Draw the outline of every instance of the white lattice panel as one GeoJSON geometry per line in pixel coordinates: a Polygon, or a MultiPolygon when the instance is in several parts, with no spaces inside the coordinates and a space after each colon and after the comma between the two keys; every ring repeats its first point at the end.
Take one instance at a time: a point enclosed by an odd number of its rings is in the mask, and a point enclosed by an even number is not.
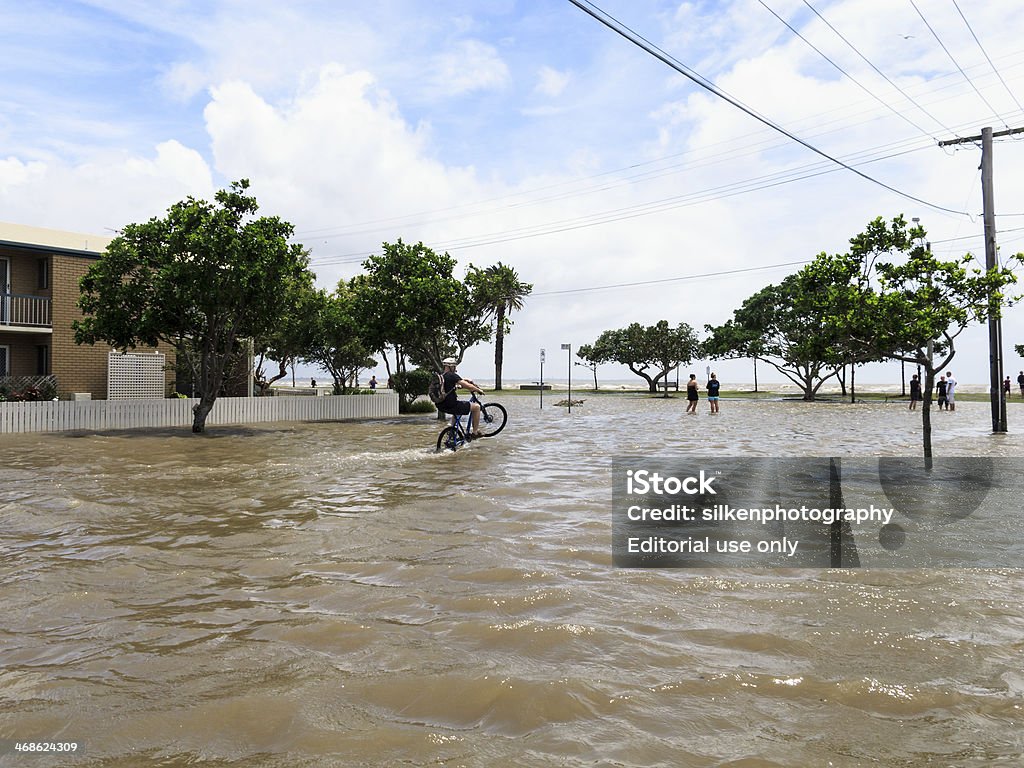
{"type": "Polygon", "coordinates": [[[161,353],[126,353],[110,352],[108,358],[108,383],[107,396],[109,400],[124,399],[164,398],[166,394],[165,389],[165,355],[161,353]]]}

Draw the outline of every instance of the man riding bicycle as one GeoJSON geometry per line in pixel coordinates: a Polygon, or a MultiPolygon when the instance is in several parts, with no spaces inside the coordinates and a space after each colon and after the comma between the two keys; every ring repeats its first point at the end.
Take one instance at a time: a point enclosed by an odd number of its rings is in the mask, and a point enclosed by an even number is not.
{"type": "Polygon", "coordinates": [[[448,393],[443,401],[437,405],[439,411],[455,415],[465,415],[469,414],[471,423],[469,437],[474,438],[483,436],[479,429],[480,411],[480,404],[476,402],[462,401],[458,399],[456,390],[460,387],[470,390],[478,394],[483,394],[483,390],[476,386],[472,380],[462,378],[456,371],[457,361],[450,357],[441,361],[444,367],[443,380],[444,392],[448,393]]]}

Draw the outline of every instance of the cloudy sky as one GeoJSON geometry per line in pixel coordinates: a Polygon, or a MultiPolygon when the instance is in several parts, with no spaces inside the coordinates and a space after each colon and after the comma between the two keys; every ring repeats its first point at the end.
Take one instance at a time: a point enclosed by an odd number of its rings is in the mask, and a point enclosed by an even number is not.
{"type": "MultiPolygon", "coordinates": [[[[603,0],[597,5],[679,64],[799,139],[871,176],[866,180],[749,116],[618,35],[566,0],[190,1],[97,0],[90,2],[0,0],[0,81],[0,220],[108,236],[126,223],[156,216],[187,194],[207,198],[234,179],[249,178],[262,211],[292,221],[323,287],[352,276],[383,241],[420,241],[479,267],[503,261],[535,289],[506,342],[505,379],[536,380],[540,348],[547,348],[546,379],[566,378],[567,364],[559,345],[591,343],[603,330],[664,319],[697,327],[724,322],[746,297],[822,251],[837,252],[874,217],[919,217],[939,255],[983,254],[979,148],[939,148],[941,140],[1024,126],[1024,4],[1014,0],[722,0],[603,0]]],[[[998,239],[1003,256],[1024,250],[1024,135],[996,141],[994,156],[998,239]]],[[[953,366],[960,382],[987,382],[987,334],[973,330],[953,366]]],[[[1006,369],[1014,375],[1024,364],[1012,347],[1024,340],[1024,308],[1004,318],[1006,369]]],[[[493,376],[492,348],[480,346],[468,355],[462,369],[482,381],[493,376]]],[[[749,362],[713,362],[727,383],[751,381],[749,362]]],[[[898,364],[859,372],[862,381],[899,381],[898,364]]],[[[640,380],[611,365],[602,376],[640,380]]],[[[761,365],[761,380],[779,380],[761,365]]],[[[703,376],[706,360],[690,366],[703,376]]]]}

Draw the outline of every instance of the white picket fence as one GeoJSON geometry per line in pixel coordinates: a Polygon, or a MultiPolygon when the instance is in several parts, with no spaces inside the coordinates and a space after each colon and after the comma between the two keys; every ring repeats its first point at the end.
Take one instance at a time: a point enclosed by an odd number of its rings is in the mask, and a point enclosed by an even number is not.
{"type": "MultiPolygon", "coordinates": [[[[13,402],[0,402],[0,433],[73,431],[78,430],[93,431],[157,427],[175,427],[192,425],[192,408],[199,401],[194,399],[13,402]]],[[[207,425],[246,424],[268,422],[366,419],[394,417],[398,415],[398,395],[393,393],[377,393],[370,395],[345,395],[318,397],[274,397],[256,398],[226,397],[218,398],[207,420],[207,425]]]]}

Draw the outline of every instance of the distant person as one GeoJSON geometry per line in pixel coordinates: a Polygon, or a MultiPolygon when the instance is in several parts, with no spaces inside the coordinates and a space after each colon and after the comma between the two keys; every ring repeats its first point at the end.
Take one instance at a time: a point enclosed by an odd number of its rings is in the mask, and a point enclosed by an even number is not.
{"type": "Polygon", "coordinates": [[[936,385],[938,410],[944,410],[947,406],[947,385],[945,377],[942,375],[936,385]]]}
{"type": "Polygon", "coordinates": [[[947,371],[946,377],[947,391],[947,410],[951,411],[955,411],[955,390],[957,383],[950,371],[947,371]]]}
{"type": "Polygon", "coordinates": [[[918,374],[913,374],[910,384],[910,401],[909,410],[916,410],[917,403],[922,400],[922,391],[921,384],[918,374]]]}
{"type": "Polygon", "coordinates": [[[312,378],[311,381],[311,387],[315,389],[317,387],[317,383],[315,378],[312,378]]]}
{"type": "Polygon", "coordinates": [[[390,389],[394,389],[394,385],[393,378],[389,376],[389,378],[387,382],[387,388],[390,389]]]}
{"type": "Polygon", "coordinates": [[[691,374],[687,386],[687,396],[688,404],[686,413],[696,415],[696,411],[699,398],[698,385],[696,379],[696,374],[691,374]]]}
{"type": "Polygon", "coordinates": [[[1012,389],[1011,380],[1008,375],[1003,382],[1003,391],[1006,396],[1009,397],[1012,389]]]}
{"type": "Polygon", "coordinates": [[[375,390],[377,386],[377,381],[375,377],[376,376],[371,376],[371,378],[369,382],[369,387],[371,390],[375,390]]]}
{"type": "Polygon", "coordinates": [[[1019,376],[1018,374],[1017,380],[1021,393],[1021,397],[1024,397],[1024,371],[1020,371],[1019,376]]]}
{"type": "Polygon", "coordinates": [[[717,379],[716,374],[712,372],[709,380],[706,385],[707,393],[707,397],[710,407],[710,413],[715,414],[719,413],[719,399],[720,383],[717,379]]]}

